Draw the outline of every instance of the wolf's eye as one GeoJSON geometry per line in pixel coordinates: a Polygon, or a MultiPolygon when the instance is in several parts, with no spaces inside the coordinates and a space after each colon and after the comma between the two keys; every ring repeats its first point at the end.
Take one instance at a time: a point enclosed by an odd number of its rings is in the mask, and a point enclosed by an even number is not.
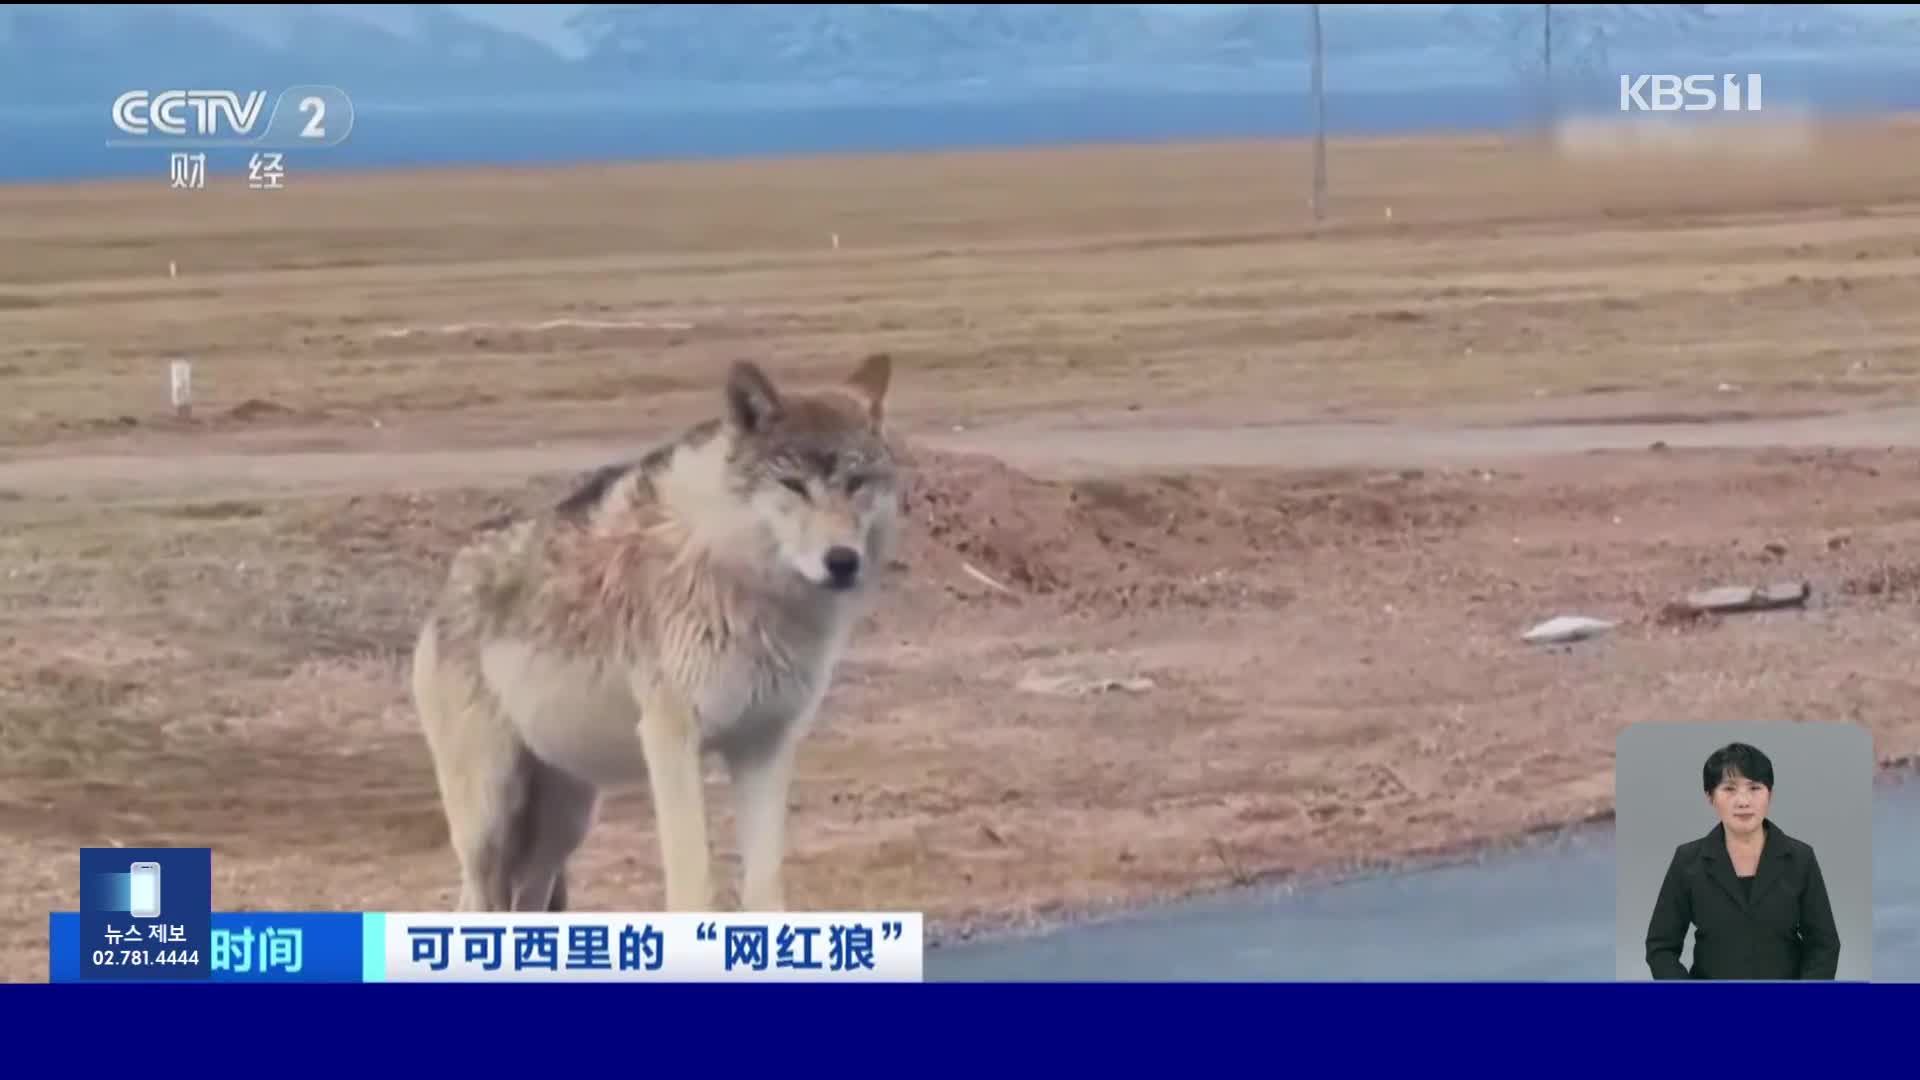
{"type": "Polygon", "coordinates": [[[808,496],[808,490],[803,480],[793,477],[782,478],[781,483],[790,490],[804,498],[808,496]]]}
{"type": "Polygon", "coordinates": [[[845,490],[850,495],[857,493],[865,483],[866,477],[859,475],[854,475],[847,478],[845,482],[845,490]]]}

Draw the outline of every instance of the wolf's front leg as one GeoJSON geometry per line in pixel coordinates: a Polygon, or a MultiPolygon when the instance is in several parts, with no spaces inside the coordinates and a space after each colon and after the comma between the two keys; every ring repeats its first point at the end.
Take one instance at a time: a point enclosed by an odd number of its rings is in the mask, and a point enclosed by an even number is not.
{"type": "Polygon", "coordinates": [[[713,903],[710,851],[705,810],[700,737],[694,712],[677,695],[656,687],[635,687],[641,710],[639,733],[647,765],[662,859],[667,911],[711,911],[713,903]]]}
{"type": "Polygon", "coordinates": [[[788,737],[769,747],[757,747],[751,751],[730,755],[727,759],[735,801],[736,832],[742,861],[741,909],[749,912],[780,912],[785,910],[782,867],[784,862],[788,803],[797,739],[788,737]]]}

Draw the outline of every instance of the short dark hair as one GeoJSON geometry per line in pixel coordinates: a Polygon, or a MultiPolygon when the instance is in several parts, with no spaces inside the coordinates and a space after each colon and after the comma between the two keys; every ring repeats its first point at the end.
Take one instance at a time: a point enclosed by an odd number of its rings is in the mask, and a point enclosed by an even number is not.
{"type": "Polygon", "coordinates": [[[1730,774],[1737,774],[1772,790],[1774,786],[1774,773],[1771,761],[1761,750],[1748,744],[1735,742],[1716,750],[1707,758],[1703,770],[1703,789],[1709,794],[1730,774]]]}

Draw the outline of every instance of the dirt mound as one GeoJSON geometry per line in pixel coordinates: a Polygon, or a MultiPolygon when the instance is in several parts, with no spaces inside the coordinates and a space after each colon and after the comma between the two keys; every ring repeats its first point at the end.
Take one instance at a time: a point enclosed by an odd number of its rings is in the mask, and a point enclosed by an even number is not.
{"type": "MultiPolygon", "coordinates": [[[[1374,474],[1351,470],[1214,469],[1116,478],[1054,479],[1028,474],[991,457],[914,448],[906,452],[904,547],[898,554],[908,571],[895,580],[925,603],[1015,603],[1043,599],[1062,614],[1105,614],[1175,608],[1276,607],[1290,601],[1317,557],[1380,545],[1396,547],[1465,526],[1481,512],[1478,490],[1414,471],[1374,474]]],[[[578,478],[543,476],[510,490],[370,494],[325,500],[301,507],[283,527],[351,560],[392,560],[416,566],[425,579],[437,581],[447,557],[477,529],[551,506],[578,478]]]]}
{"type": "Polygon", "coordinates": [[[920,451],[911,455],[912,479],[903,494],[903,510],[907,520],[905,560],[917,569],[930,563],[944,571],[954,571],[964,562],[1021,593],[1051,594],[1069,587],[1077,575],[1124,572],[1127,563],[1060,486],[1031,477],[986,457],[920,451]]]}
{"type": "Polygon", "coordinates": [[[225,415],[232,420],[243,422],[284,418],[295,416],[295,410],[278,403],[259,398],[250,398],[227,410],[225,415]]]}
{"type": "MultiPolygon", "coordinates": [[[[976,581],[962,569],[968,565],[1022,595],[1059,597],[1068,611],[1282,603],[1291,597],[1289,555],[1320,547],[1373,542],[1462,524],[1472,516],[1464,499],[1454,493],[1417,490],[1418,473],[1374,478],[1355,473],[1228,470],[1066,481],[1036,478],[990,457],[918,450],[910,454],[913,479],[904,497],[908,524],[905,558],[919,580],[976,581]]],[[[949,590],[989,598],[996,592],[982,582],[977,589],[949,590]]]]}

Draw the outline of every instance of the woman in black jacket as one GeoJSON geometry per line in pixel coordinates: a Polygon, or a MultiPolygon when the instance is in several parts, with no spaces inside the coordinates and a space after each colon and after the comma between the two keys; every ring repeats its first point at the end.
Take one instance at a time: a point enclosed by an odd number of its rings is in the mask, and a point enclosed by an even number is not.
{"type": "Polygon", "coordinates": [[[1654,979],[1777,980],[1834,980],[1841,944],[1821,870],[1811,846],[1791,837],[1767,818],[1774,778],[1771,762],[1759,749],[1736,742],[1712,753],[1703,770],[1703,786],[1720,822],[1707,836],[1677,846],[1649,921],[1645,955],[1654,979]],[[1680,958],[1689,926],[1695,930],[1692,969],[1682,965],[1680,958]]]}

